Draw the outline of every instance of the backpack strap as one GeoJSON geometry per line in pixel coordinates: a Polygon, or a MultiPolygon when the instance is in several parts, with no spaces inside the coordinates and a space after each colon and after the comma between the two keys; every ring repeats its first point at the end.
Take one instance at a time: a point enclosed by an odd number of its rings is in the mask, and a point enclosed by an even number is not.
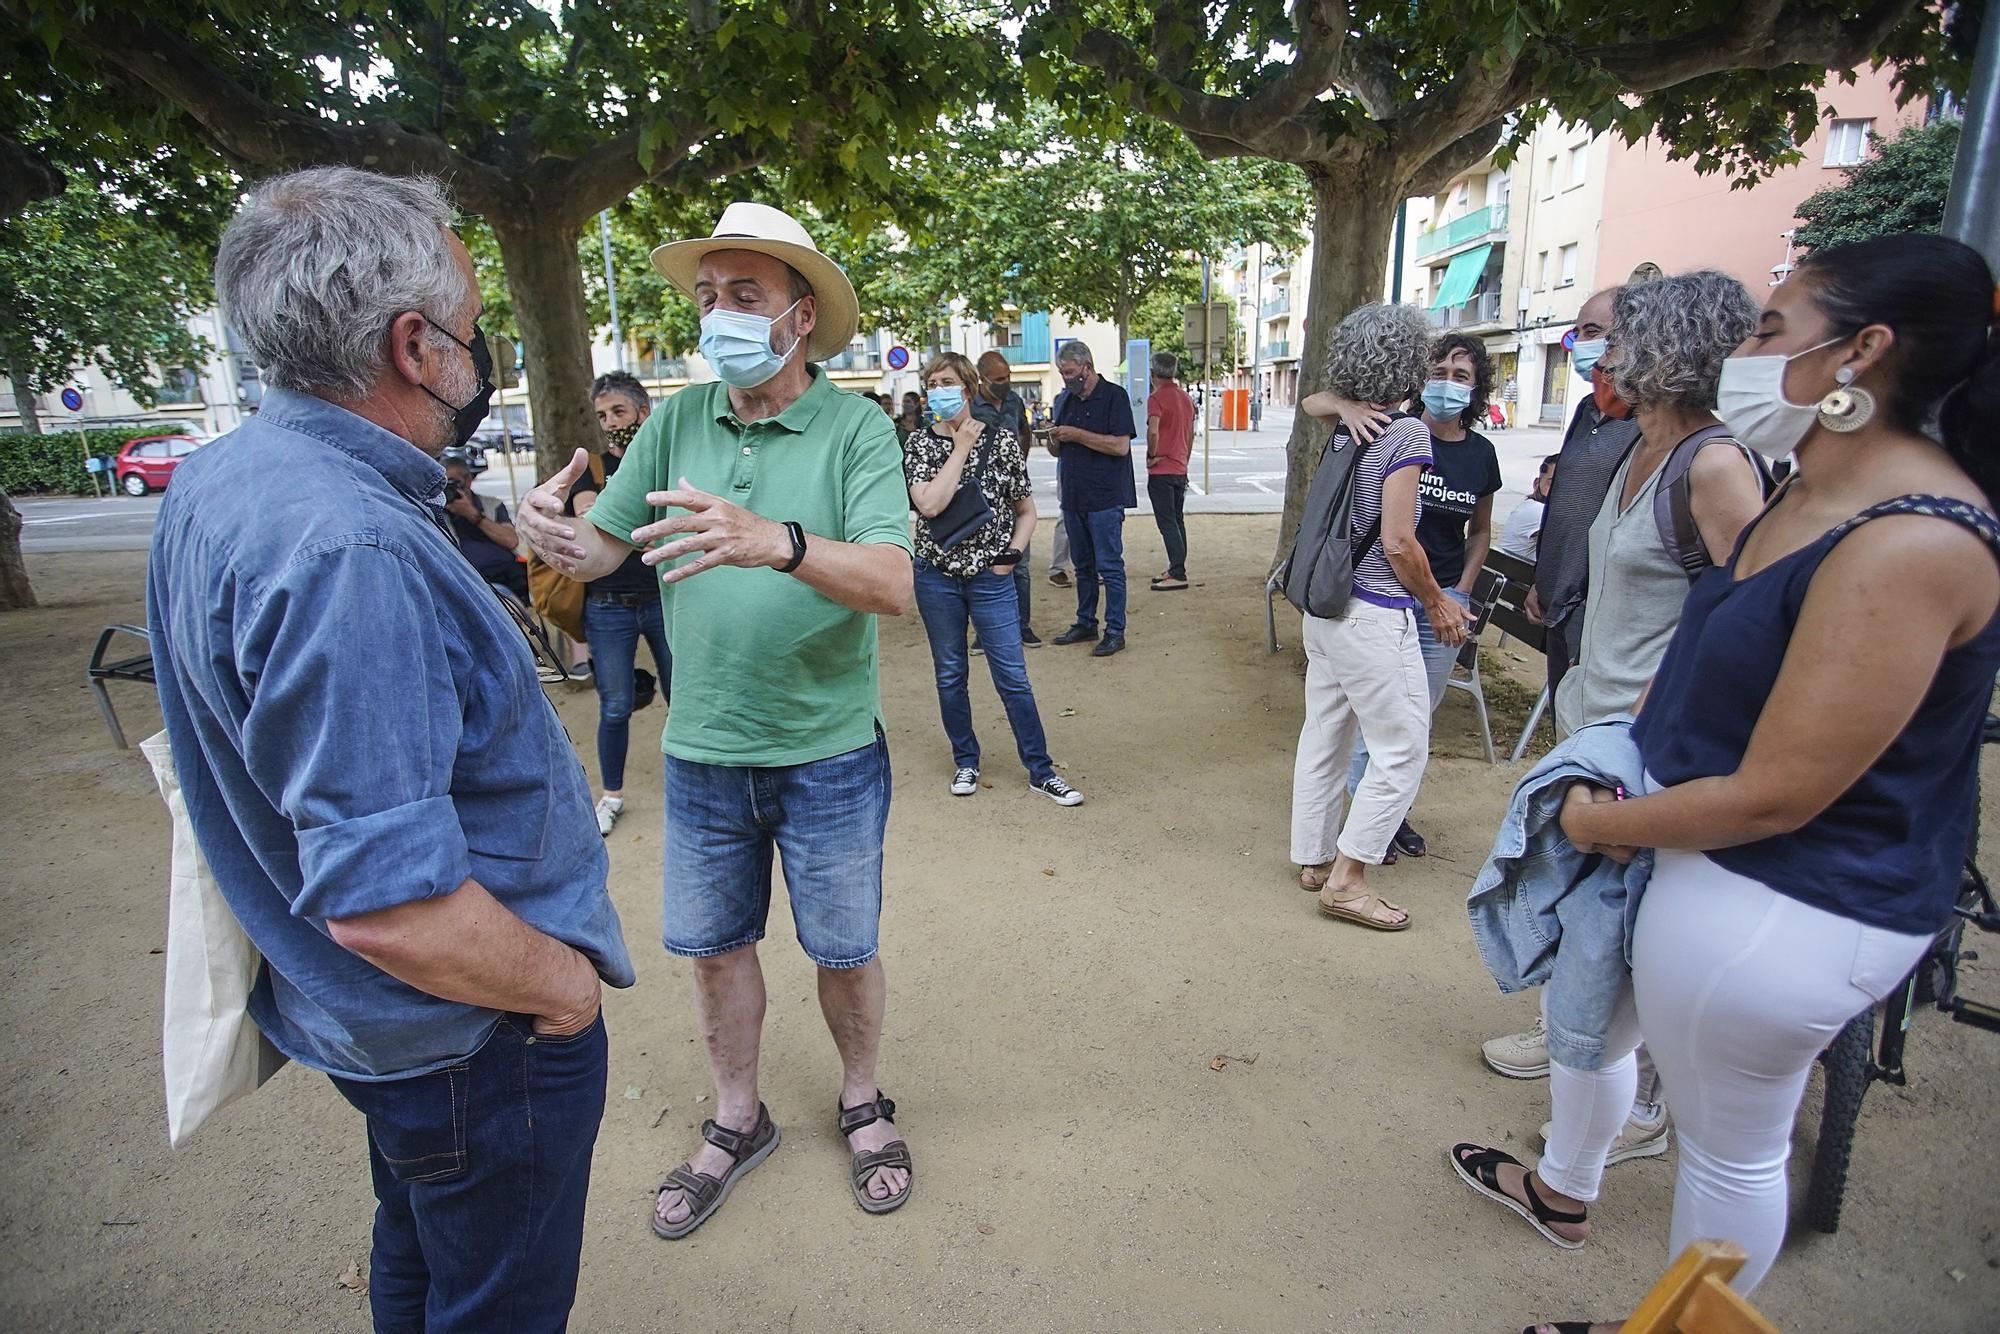
{"type": "Polygon", "coordinates": [[[1697,430],[1675,446],[1662,466],[1662,475],[1654,496],[1654,516],[1663,543],[1681,566],[1690,583],[1715,563],[1693,516],[1691,474],[1693,464],[1701,449],[1720,439],[1734,446],[1752,466],[1762,494],[1769,495],[1770,479],[1755,453],[1729,435],[1727,426],[1717,423],[1697,430]]]}
{"type": "Polygon", "coordinates": [[[1958,524],[1982,539],[1996,559],[2000,561],[2000,520],[1987,510],[1959,499],[1925,494],[1910,494],[1890,499],[1870,507],[1833,529],[1827,536],[1829,546],[1836,544],[1855,529],[1873,519],[1890,515],[1911,514],[1941,519],[1958,524]]]}

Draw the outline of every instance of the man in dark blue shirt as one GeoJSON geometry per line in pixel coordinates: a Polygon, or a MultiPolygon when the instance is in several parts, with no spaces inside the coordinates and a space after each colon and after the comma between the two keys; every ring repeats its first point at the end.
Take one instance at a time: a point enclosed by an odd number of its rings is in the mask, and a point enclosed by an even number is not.
{"type": "Polygon", "coordinates": [[[1121,535],[1125,511],[1137,505],[1130,450],[1136,430],[1129,398],[1123,388],[1099,376],[1088,346],[1072,339],[1059,350],[1056,365],[1066,387],[1057,410],[1050,448],[1058,457],[1059,501],[1074,560],[1078,607],[1076,623],[1052,639],[1058,646],[1098,639],[1098,581],[1102,578],[1105,598],[1104,635],[1091,654],[1106,657],[1125,648],[1127,585],[1121,535]]]}

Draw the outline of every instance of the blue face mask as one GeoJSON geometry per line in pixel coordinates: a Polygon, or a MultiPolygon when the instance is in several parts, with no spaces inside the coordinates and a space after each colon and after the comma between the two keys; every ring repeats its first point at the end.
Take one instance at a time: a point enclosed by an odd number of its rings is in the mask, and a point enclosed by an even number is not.
{"type": "Polygon", "coordinates": [[[698,349],[721,379],[733,386],[746,389],[758,386],[772,378],[782,368],[797,344],[781,355],[772,348],[773,328],[794,310],[798,303],[794,304],[775,319],[716,307],[702,318],[698,349]]]}
{"type": "Polygon", "coordinates": [[[1573,346],[1571,355],[1573,368],[1580,377],[1587,379],[1607,349],[1608,340],[1601,338],[1585,340],[1579,339],[1573,346]]]}
{"type": "Polygon", "coordinates": [[[930,410],[939,422],[948,422],[956,419],[965,409],[965,394],[963,388],[956,386],[942,386],[928,389],[927,400],[930,410]]]}
{"type": "Polygon", "coordinates": [[[1423,404],[1432,417],[1441,422],[1457,422],[1471,403],[1472,391],[1469,386],[1450,381],[1429,380],[1420,394],[1423,404]]]}

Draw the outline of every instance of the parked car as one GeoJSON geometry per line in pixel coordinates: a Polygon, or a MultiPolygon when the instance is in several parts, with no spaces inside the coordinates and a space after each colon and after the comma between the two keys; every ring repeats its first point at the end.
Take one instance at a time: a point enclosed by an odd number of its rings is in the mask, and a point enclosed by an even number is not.
{"type": "Polygon", "coordinates": [[[151,491],[164,489],[181,460],[200,446],[201,442],[187,435],[158,435],[135,438],[123,445],[113,463],[114,483],[129,496],[142,497],[151,491]]]}

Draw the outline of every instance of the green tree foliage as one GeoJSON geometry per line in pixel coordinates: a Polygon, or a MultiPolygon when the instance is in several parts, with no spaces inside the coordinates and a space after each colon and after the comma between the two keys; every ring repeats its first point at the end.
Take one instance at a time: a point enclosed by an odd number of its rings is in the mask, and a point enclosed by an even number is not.
{"type": "MultiPolygon", "coordinates": [[[[1204,375],[1198,361],[1191,355],[1186,341],[1185,314],[1188,306],[1201,304],[1200,268],[1196,263],[1185,263],[1168,273],[1141,299],[1134,316],[1131,337],[1149,339],[1153,353],[1170,352],[1178,358],[1184,379],[1193,384],[1204,375]]],[[[1224,343],[1222,355],[1217,358],[1216,372],[1232,371],[1239,364],[1238,351],[1242,327],[1235,312],[1236,304],[1212,286],[1211,301],[1222,301],[1229,309],[1230,329],[1216,329],[1216,340],[1224,343]]]]}
{"type": "Polygon", "coordinates": [[[1800,246],[1817,248],[1904,233],[1940,231],[1961,131],[1958,120],[1943,120],[1932,124],[1906,127],[1891,140],[1870,135],[1870,153],[1862,163],[1843,169],[1843,183],[1808,196],[1797,208],[1796,215],[1802,224],[1795,239],[1800,246]]]}
{"type": "MultiPolygon", "coordinates": [[[[1614,0],[1470,0],[1449,6],[1400,0],[1167,0],[1142,7],[1111,0],[1022,0],[1029,89],[1082,118],[1136,112],[1177,127],[1206,158],[1261,157],[1301,167],[1315,194],[1314,256],[1302,388],[1319,389],[1328,339],[1345,311],[1378,295],[1396,205],[1401,198],[1433,192],[1498,148],[1504,158],[1541,117],[1551,115],[1634,140],[1657,134],[1675,157],[1743,176],[1791,159],[1816,122],[1826,72],[1884,60],[1895,63],[1904,99],[1931,92],[1936,79],[1962,80],[1963,69],[1945,55],[1939,8],[1908,0],[1698,0],[1640,7],[1614,0]]],[[[1322,429],[1302,414],[1291,442],[1284,538],[1294,529],[1322,429]]]]}

